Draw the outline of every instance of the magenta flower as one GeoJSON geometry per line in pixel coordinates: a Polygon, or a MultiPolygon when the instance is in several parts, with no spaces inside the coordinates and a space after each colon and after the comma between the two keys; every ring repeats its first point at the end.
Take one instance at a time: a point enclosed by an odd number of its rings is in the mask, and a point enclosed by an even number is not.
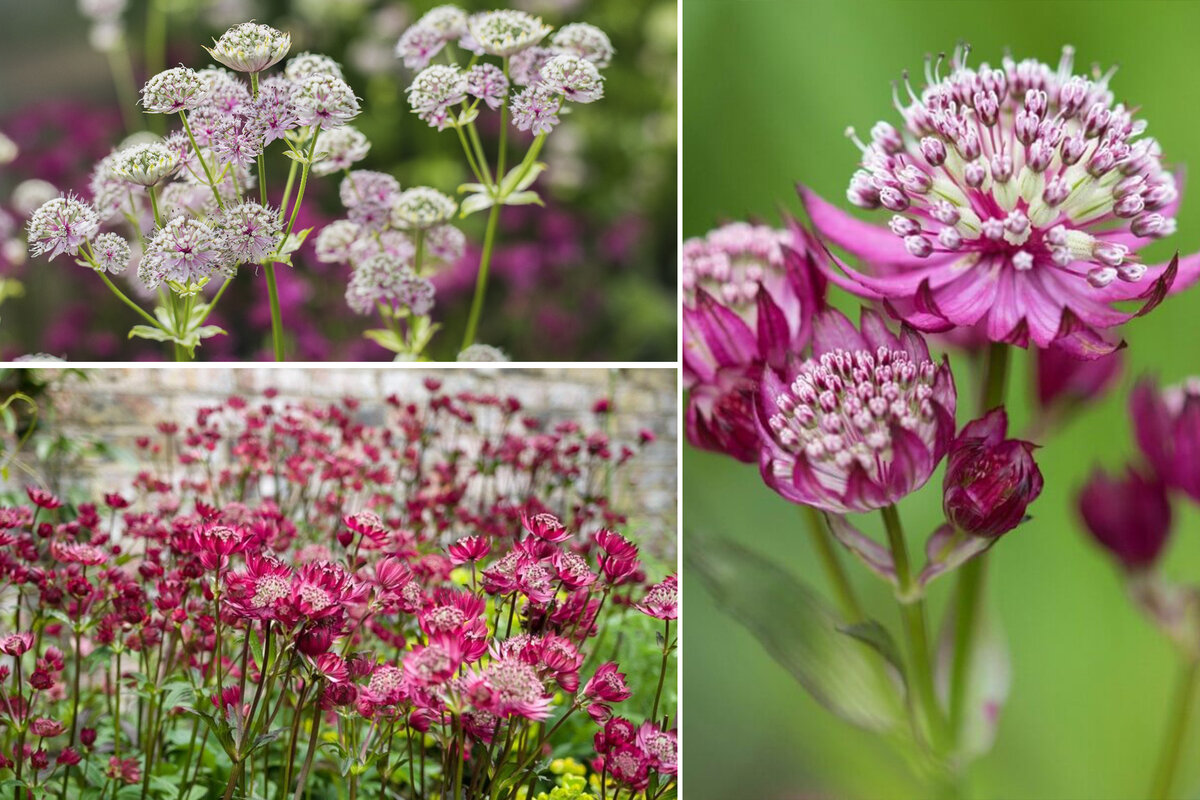
{"type": "Polygon", "coordinates": [[[1130,413],[1133,420],[1137,443],[1157,476],[1169,487],[1179,489],[1195,500],[1200,501],[1200,379],[1192,378],[1182,384],[1159,391],[1151,380],[1144,379],[1134,388],[1130,398],[1130,413]]]}
{"type": "Polygon", "coordinates": [[[678,581],[676,575],[670,574],[663,581],[649,588],[642,602],[634,604],[634,607],[643,613],[655,618],[663,620],[678,619],[678,581]]]}
{"type": "Polygon", "coordinates": [[[811,329],[810,318],[822,302],[813,280],[812,251],[802,230],[785,231],[736,222],[711,232],[703,239],[692,239],[684,244],[681,271],[684,299],[683,311],[684,339],[683,364],[685,385],[689,391],[686,415],[688,440],[696,447],[724,453],[747,463],[757,459],[758,447],[752,400],[764,363],[781,370],[789,353],[799,353],[807,346],[811,329]]]}
{"type": "Polygon", "coordinates": [[[619,671],[618,665],[614,662],[605,662],[598,668],[593,676],[583,688],[583,695],[590,699],[606,703],[621,702],[633,695],[627,684],[625,675],[619,671]]]}
{"type": "Polygon", "coordinates": [[[1116,103],[1108,85],[1112,71],[1094,81],[1072,74],[1073,50],[1067,47],[1057,68],[1030,59],[1019,63],[1005,57],[1000,68],[966,66],[967,49],[957,49],[946,74],[926,62],[926,87],[919,93],[906,84],[907,102],[894,100],[905,121],[904,133],[883,121],[872,128],[870,144],[862,144],[862,167],[851,180],[847,198],[858,207],[892,211],[889,231],[848,216],[803,187],[800,192],[815,227],[825,237],[869,264],[868,273],[842,266],[843,274],[830,270],[829,279],[858,296],[884,302],[900,318],[929,333],[977,324],[991,341],[1060,348],[1083,360],[1109,353],[1117,346],[1099,333],[1152,309],[1169,291],[1182,289],[1200,277],[1200,254],[1149,268],[1138,260],[1138,248],[1173,232],[1179,199],[1174,176],[1162,167],[1157,141],[1142,136],[1145,127],[1124,104],[1116,103]],[[1117,310],[1113,302],[1144,300],[1139,312],[1117,310]]]}
{"type": "Polygon", "coordinates": [[[978,536],[995,538],[1012,529],[1023,520],[1027,506],[1037,498],[1043,487],[1042,475],[1032,457],[1033,444],[1025,441],[1004,438],[1007,430],[1007,415],[1003,408],[997,408],[966,425],[950,447],[944,483],[944,509],[947,518],[956,528],[978,536]]]}
{"type": "Polygon", "coordinates": [[[1110,552],[1126,569],[1137,569],[1149,566],[1156,561],[1171,531],[1171,508],[1164,483],[1155,476],[1147,476],[1129,467],[1124,478],[1110,476],[1099,470],[1093,473],[1078,499],[1079,510],[1088,529],[1097,542],[1110,552]]]}
{"type": "Polygon", "coordinates": [[[1073,358],[1056,348],[1037,351],[1035,358],[1035,375],[1037,399],[1040,406],[1047,408],[1061,401],[1073,405],[1098,400],[1120,379],[1124,359],[1120,350],[1087,362],[1073,358]]]}
{"type": "Polygon", "coordinates": [[[873,510],[889,505],[924,485],[947,451],[955,431],[956,392],[948,362],[934,363],[920,334],[905,325],[899,338],[890,332],[877,312],[862,310],[861,332],[840,312],[831,308],[814,319],[813,357],[795,366],[786,383],[768,368],[764,370],[758,398],[758,420],[761,437],[760,469],[765,482],[786,499],[836,513],[873,510]]]}

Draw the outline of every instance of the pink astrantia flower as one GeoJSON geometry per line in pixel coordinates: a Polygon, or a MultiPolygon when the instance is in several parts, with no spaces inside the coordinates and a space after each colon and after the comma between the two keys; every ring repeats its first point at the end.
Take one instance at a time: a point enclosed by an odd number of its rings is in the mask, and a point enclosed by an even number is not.
{"type": "Polygon", "coordinates": [[[828,271],[831,280],[860,297],[883,301],[893,313],[921,330],[932,332],[977,325],[991,341],[1059,348],[1085,360],[1111,352],[1118,345],[1099,334],[1153,308],[1168,292],[1192,284],[1200,274],[1200,254],[1152,267],[1140,262],[1137,251],[1148,242],[1173,232],[1179,199],[1173,175],[1162,167],[1158,142],[1142,136],[1145,127],[1124,104],[1115,103],[1109,84],[1113,71],[1093,80],[1072,74],[1073,50],[1067,47],[1057,68],[1032,60],[1017,62],[1005,56],[999,69],[967,66],[968,49],[958,48],[946,73],[926,61],[926,88],[894,99],[906,126],[903,132],[882,121],[872,131],[847,193],[850,202],[862,208],[884,208],[893,213],[888,230],[851,218],[803,187],[799,190],[815,227],[823,236],[869,264],[868,273],[842,266],[842,272],[828,271]],[[1117,311],[1111,304],[1127,299],[1145,302],[1137,312],[1117,311]]]}
{"type": "Polygon", "coordinates": [[[1160,390],[1149,380],[1141,380],[1130,395],[1130,413],[1134,423],[1137,443],[1156,473],[1168,487],[1177,488],[1200,503],[1200,378],[1190,378],[1185,383],[1160,390]]]}
{"type": "Polygon", "coordinates": [[[678,583],[676,575],[672,574],[667,576],[664,580],[648,589],[643,600],[633,606],[641,612],[658,619],[669,620],[678,618],[678,583]]]}
{"type": "Polygon", "coordinates": [[[758,452],[752,398],[764,364],[781,369],[789,353],[797,353],[806,348],[811,331],[810,320],[820,302],[811,262],[813,251],[802,230],[785,231],[746,223],[732,223],[710,232],[705,238],[685,241],[681,267],[684,337],[683,365],[685,385],[688,389],[687,436],[694,446],[727,454],[742,461],[753,462],[758,452]]]}
{"type": "Polygon", "coordinates": [[[1121,375],[1124,358],[1121,350],[1090,361],[1076,360],[1055,347],[1036,352],[1035,379],[1038,404],[1043,408],[1048,408],[1061,402],[1073,406],[1098,400],[1118,381],[1121,375]]]}
{"type": "Polygon", "coordinates": [[[619,671],[618,665],[614,662],[605,662],[598,668],[593,676],[583,688],[583,695],[590,699],[607,703],[620,702],[629,698],[632,694],[626,682],[626,676],[619,671]]]}
{"type": "Polygon", "coordinates": [[[815,319],[813,357],[797,365],[785,383],[771,370],[765,368],[759,394],[760,469],[765,482],[786,499],[836,513],[874,510],[893,503],[924,485],[946,452],[955,432],[956,392],[948,362],[935,365],[921,336],[906,325],[899,338],[890,332],[879,315],[864,308],[860,333],[842,313],[830,308],[815,319]]]}

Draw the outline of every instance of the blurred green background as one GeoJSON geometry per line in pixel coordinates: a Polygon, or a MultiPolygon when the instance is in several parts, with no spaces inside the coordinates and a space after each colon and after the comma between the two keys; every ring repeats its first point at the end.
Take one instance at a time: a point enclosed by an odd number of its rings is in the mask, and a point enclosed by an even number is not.
{"type": "MultiPolygon", "coordinates": [[[[1077,74],[1095,62],[1121,65],[1111,85],[1118,99],[1138,108],[1172,164],[1200,168],[1200,89],[1194,55],[1200,4],[1189,2],[821,2],[686,0],[683,6],[684,64],[684,236],[697,236],[724,220],[751,217],[777,223],[780,207],[799,214],[792,184],[802,180],[840,206],[859,153],[842,133],[849,124],[864,132],[878,119],[901,123],[891,104],[891,84],[905,68],[920,76],[924,54],[951,50],[960,39],[972,43],[971,63],[998,63],[1005,50],[1056,64],[1063,44],[1075,45],[1077,74]]],[[[1124,328],[1127,370],[1116,391],[1043,440],[1037,455],[1047,488],[1031,509],[1035,519],[1010,534],[992,551],[987,598],[1008,636],[1013,664],[1012,689],[994,750],[974,765],[970,794],[982,798],[1128,798],[1146,795],[1178,666],[1173,650],[1131,607],[1113,565],[1084,537],[1074,509],[1074,495],[1095,462],[1116,468],[1134,453],[1125,404],[1133,378],[1150,371],[1169,383],[1199,371],[1200,288],[1195,288],[1124,328]]],[[[688,800],[739,798],[918,798],[924,795],[904,764],[882,742],[828,715],[727,616],[685,568],[685,784],[688,800]]],[[[756,467],[684,448],[684,529],[699,528],[733,538],[766,553],[828,595],[799,512],[761,485],[756,467]]],[[[1200,513],[1177,502],[1175,531],[1164,568],[1175,578],[1200,581],[1200,513]]],[[[940,469],[925,489],[900,505],[912,552],[940,519],[940,469]]],[[[1144,253],[1151,263],[1200,248],[1200,202],[1185,189],[1178,234],[1144,253]]],[[[1177,787],[1187,797],[1200,797],[1200,721],[1194,720],[1177,787]]],[[[1028,358],[1019,353],[1008,402],[1016,433],[1029,418],[1028,358]]],[[[855,582],[885,624],[897,626],[895,603],[856,567],[855,582]]],[[[956,370],[962,401],[959,424],[970,418],[976,379],[960,358],[956,370]]],[[[939,613],[952,583],[933,584],[932,611],[939,613]]]]}

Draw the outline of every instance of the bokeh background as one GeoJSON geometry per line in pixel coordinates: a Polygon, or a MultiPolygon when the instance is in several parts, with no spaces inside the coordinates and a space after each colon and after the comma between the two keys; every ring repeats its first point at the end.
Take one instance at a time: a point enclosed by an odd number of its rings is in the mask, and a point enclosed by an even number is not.
{"type": "MultiPolygon", "coordinates": [[[[1200,86],[1193,54],[1200,4],[1188,2],[823,2],[686,0],[683,7],[684,235],[696,236],[725,220],[751,217],[778,223],[780,208],[800,214],[792,184],[801,180],[841,206],[859,152],[842,134],[849,124],[865,132],[879,118],[900,124],[891,102],[891,84],[906,69],[920,76],[924,54],[950,51],[960,39],[972,43],[971,63],[998,63],[1005,50],[1056,64],[1063,44],[1075,45],[1077,73],[1094,62],[1121,65],[1111,85],[1119,100],[1137,107],[1172,164],[1200,169],[1200,86]]],[[[1200,288],[1194,288],[1126,327],[1126,374],[1111,395],[1044,439],[1037,456],[1046,484],[1029,523],[1008,535],[992,553],[986,594],[1008,637],[1013,665],[1012,688],[995,747],[973,769],[972,796],[983,798],[1130,798],[1147,792],[1177,669],[1173,650],[1127,602],[1115,569],[1081,532],[1073,497],[1095,462],[1116,468],[1134,453],[1125,405],[1133,378],[1150,372],[1170,383],[1200,371],[1200,288]]],[[[920,798],[923,794],[903,763],[882,742],[828,715],[727,616],[685,570],[685,784],[689,800],[740,798],[920,798]]],[[[765,553],[827,593],[799,512],[761,485],[756,468],[684,447],[684,552],[690,527],[730,537],[765,553]]],[[[1182,580],[1200,581],[1200,513],[1177,502],[1175,531],[1164,569],[1182,580]]],[[[1200,200],[1185,187],[1178,234],[1145,252],[1152,262],[1200,249],[1200,200]]],[[[924,490],[900,505],[912,548],[939,520],[941,471],[924,490]]],[[[1008,398],[1016,432],[1030,419],[1029,360],[1021,353],[1008,398]]],[[[1178,786],[1188,798],[1200,797],[1199,724],[1186,744],[1178,786]]],[[[855,582],[886,624],[897,625],[894,603],[860,569],[855,582]]],[[[961,363],[955,370],[962,394],[978,380],[961,363]]],[[[939,611],[951,586],[933,584],[933,609],[939,611]]]]}
{"type": "MultiPolygon", "coordinates": [[[[451,192],[470,174],[452,131],[434,132],[410,112],[404,91],[413,76],[393,55],[394,44],[408,24],[443,0],[128,0],[118,20],[126,49],[111,58],[93,46],[114,36],[113,29],[96,29],[79,11],[80,0],[0,0],[0,130],[20,148],[16,161],[0,167],[0,358],[43,352],[76,360],[160,359],[166,350],[156,343],[124,337],[134,318],[95,278],[65,258],[26,260],[22,229],[30,209],[44,200],[45,186],[84,193],[92,166],[131,131],[162,122],[118,100],[117,86],[141,88],[147,71],[148,33],[165,24],[167,65],[211,66],[202,47],[232,24],[253,19],[291,32],[294,54],[308,50],[328,54],[343,64],[348,81],[362,100],[363,113],[354,123],[372,142],[371,154],[356,167],[391,172],[406,186],[426,184],[451,192]]],[[[677,8],[675,0],[463,0],[457,4],[470,11],[515,6],[538,14],[554,26],[588,20],[608,32],[618,53],[606,73],[606,98],[580,108],[550,137],[542,157],[551,167],[539,183],[548,207],[505,208],[478,341],[498,346],[520,361],[667,361],[675,359],[677,202],[677,8]]],[[[293,270],[279,270],[281,300],[292,360],[379,360],[391,354],[361,336],[373,323],[352,313],[343,300],[350,267],[318,263],[313,256],[314,231],[293,270]]],[[[271,359],[266,282],[243,269],[213,316],[231,335],[207,340],[197,355],[202,359],[271,359]]],[[[461,262],[438,277],[437,320],[446,326],[431,350],[437,359],[453,359],[465,325],[486,214],[462,221],[469,247],[461,262]]],[[[312,179],[297,227],[321,226],[343,214],[337,194],[338,176],[312,179]]],[[[268,151],[268,182],[277,198],[284,181],[286,159],[268,151]]],[[[499,116],[484,114],[480,123],[489,153],[494,153],[499,116]]],[[[82,0],[93,5],[122,5],[121,0],[82,0]]],[[[132,269],[122,285],[135,291],[132,269]]]]}

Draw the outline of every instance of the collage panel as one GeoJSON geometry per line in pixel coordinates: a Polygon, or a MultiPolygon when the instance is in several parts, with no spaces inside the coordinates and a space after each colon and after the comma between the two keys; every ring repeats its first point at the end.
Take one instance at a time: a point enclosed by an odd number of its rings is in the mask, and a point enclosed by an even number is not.
{"type": "Polygon", "coordinates": [[[75,369],[38,365],[0,369],[0,581],[3,786],[18,798],[478,798],[522,800],[678,798],[677,386],[675,370],[187,367],[75,369]]]}
{"type": "Polygon", "coordinates": [[[166,361],[421,362],[674,362],[677,350],[677,6],[675,0],[519,0],[501,9],[473,0],[456,5],[409,0],[2,0],[0,16],[0,357],[100,362],[166,361]]]}
{"type": "Polygon", "coordinates": [[[839,798],[1092,800],[1194,798],[1200,790],[1198,548],[1194,535],[1200,494],[1200,385],[1196,353],[1200,234],[1187,171],[1200,162],[1193,101],[1195,67],[1185,54],[1200,17],[1197,3],[687,2],[683,4],[682,364],[687,442],[683,454],[684,782],[689,800],[839,798]]]}

